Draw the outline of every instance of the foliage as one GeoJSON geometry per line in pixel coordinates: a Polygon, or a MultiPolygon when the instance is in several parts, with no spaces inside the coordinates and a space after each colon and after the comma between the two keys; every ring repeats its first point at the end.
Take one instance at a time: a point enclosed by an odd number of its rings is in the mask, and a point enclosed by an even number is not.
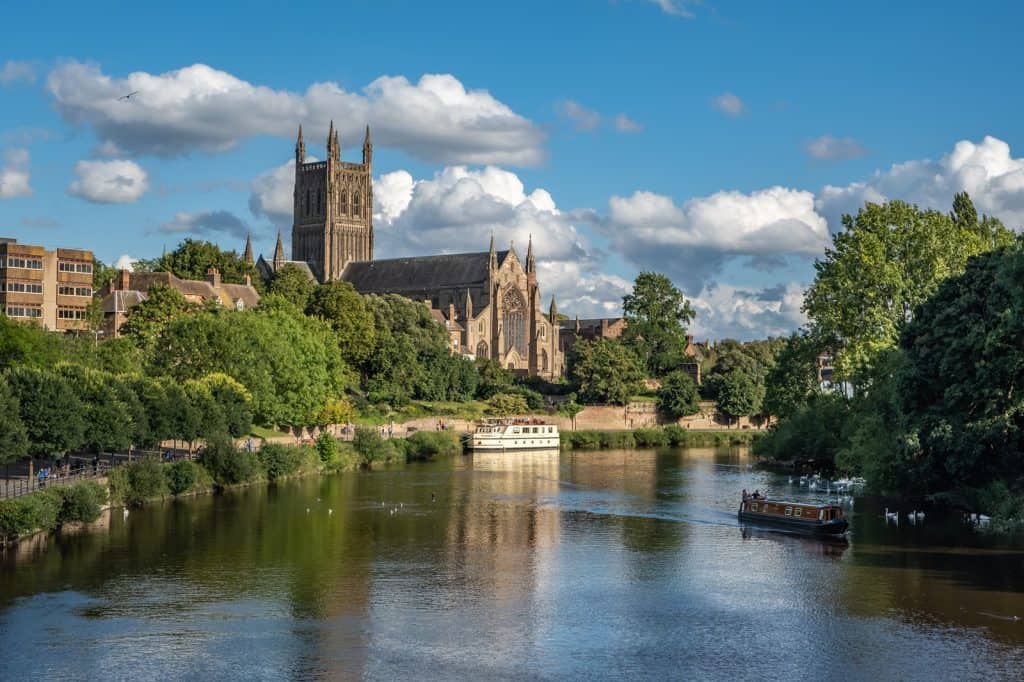
{"type": "Polygon", "coordinates": [[[67,386],[78,396],[84,427],[81,445],[95,452],[124,451],[146,431],[145,418],[136,395],[119,380],[109,374],[73,365],[63,365],[58,368],[59,374],[64,378],[67,386]],[[141,419],[143,423],[136,425],[135,418],[141,419]]]}
{"type": "Polygon", "coordinates": [[[305,460],[304,448],[268,443],[259,450],[259,460],[265,470],[268,480],[273,481],[296,474],[305,460]]]}
{"type": "Polygon", "coordinates": [[[642,388],[643,371],[631,350],[618,340],[597,339],[592,341],[584,341],[576,343],[573,348],[571,367],[571,376],[578,389],[579,398],[585,403],[606,403],[620,405],[628,404],[631,396],[642,388]]]}
{"type": "Polygon", "coordinates": [[[765,458],[777,460],[813,460],[819,462],[831,462],[835,460],[837,452],[843,442],[842,434],[846,426],[849,410],[845,400],[837,394],[827,393],[813,396],[784,420],[772,426],[766,437],[757,441],[754,448],[755,453],[765,458]]]}
{"type": "Polygon", "coordinates": [[[753,415],[760,412],[764,394],[764,386],[758,383],[747,373],[738,369],[734,369],[723,376],[718,392],[717,405],[719,411],[731,419],[737,419],[743,416],[753,415]]]}
{"type": "Polygon", "coordinates": [[[510,393],[515,385],[515,378],[512,372],[504,368],[495,360],[488,358],[479,358],[474,361],[478,379],[476,394],[478,398],[485,400],[498,393],[510,393]]]}
{"type": "Polygon", "coordinates": [[[315,281],[311,280],[306,271],[291,263],[287,263],[275,272],[267,288],[268,293],[279,296],[301,309],[305,309],[317,285],[315,281]]]}
{"type": "Polygon", "coordinates": [[[422,460],[431,459],[438,456],[452,456],[461,454],[462,447],[457,434],[451,431],[417,431],[408,436],[402,443],[407,460],[422,460]]]}
{"type": "Polygon", "coordinates": [[[665,429],[655,428],[645,428],[643,429],[637,429],[633,431],[633,438],[637,447],[648,448],[666,446],[669,442],[668,435],[665,429]]]}
{"type": "Polygon", "coordinates": [[[498,417],[526,414],[529,410],[527,402],[524,396],[517,394],[499,393],[491,396],[487,401],[488,405],[487,410],[488,414],[498,417]]]}
{"type": "Polygon", "coordinates": [[[353,441],[353,446],[364,466],[369,466],[376,462],[386,462],[395,460],[397,455],[394,445],[389,440],[385,439],[374,429],[357,427],[353,441]]]}
{"type": "Polygon", "coordinates": [[[28,366],[41,369],[50,368],[60,360],[64,351],[61,337],[46,332],[40,325],[14,321],[0,311],[0,371],[17,366],[28,366]]]}
{"type": "Polygon", "coordinates": [[[328,431],[322,431],[319,435],[315,443],[315,447],[319,458],[322,463],[326,465],[331,464],[337,461],[339,453],[339,447],[338,442],[328,431]]]}
{"type": "Polygon", "coordinates": [[[128,487],[122,495],[124,503],[131,506],[138,506],[149,500],[162,497],[168,492],[167,483],[164,473],[164,468],[158,460],[151,458],[143,458],[135,461],[125,466],[128,487]]]}
{"type": "Polygon", "coordinates": [[[60,513],[63,506],[63,497],[55,487],[12,499],[0,500],[0,536],[5,544],[37,530],[51,531],[60,524],[60,513]]]}
{"type": "Polygon", "coordinates": [[[94,257],[93,260],[93,282],[92,287],[94,291],[98,291],[112,282],[119,272],[117,268],[106,264],[102,261],[94,257]]]}
{"type": "Polygon", "coordinates": [[[62,497],[62,504],[58,518],[59,523],[77,522],[90,523],[99,518],[102,506],[106,504],[108,496],[105,488],[94,481],[81,481],[69,486],[61,486],[53,488],[62,497]]]}
{"type": "Polygon", "coordinates": [[[224,438],[214,438],[206,444],[199,456],[199,462],[209,473],[218,486],[234,485],[248,482],[260,473],[260,461],[254,453],[236,448],[233,442],[224,438]]]}
{"type": "Polygon", "coordinates": [[[27,432],[19,413],[19,404],[17,399],[12,393],[4,377],[0,374],[0,465],[15,461],[27,455],[29,445],[27,432]]]}
{"type": "Polygon", "coordinates": [[[658,394],[658,409],[661,413],[674,420],[697,413],[700,409],[700,397],[696,385],[691,377],[687,372],[678,370],[668,373],[662,380],[658,394]]]}
{"type": "Polygon", "coordinates": [[[574,428],[575,428],[576,418],[579,413],[583,411],[584,406],[577,402],[577,395],[574,393],[570,393],[566,401],[560,404],[557,409],[557,413],[570,419],[574,428]]]}
{"type": "Polygon", "coordinates": [[[86,411],[80,400],[77,390],[66,378],[55,372],[16,366],[6,374],[6,381],[20,409],[21,420],[25,427],[29,442],[29,453],[33,456],[46,456],[63,454],[81,447],[85,442],[86,426],[84,416],[86,411]]]}
{"type": "Polygon", "coordinates": [[[787,418],[806,405],[819,389],[816,361],[820,348],[810,335],[797,333],[789,337],[780,352],[775,365],[768,373],[765,384],[764,412],[782,419],[787,418]]]}
{"type": "Polygon", "coordinates": [[[224,251],[213,243],[189,238],[180,243],[176,249],[160,258],[152,261],[140,261],[135,264],[136,271],[150,270],[170,272],[180,278],[198,280],[204,279],[209,268],[217,268],[223,282],[242,284],[247,274],[253,280],[258,279],[255,267],[245,262],[243,258],[234,251],[224,251]]]}
{"type": "Polygon", "coordinates": [[[650,375],[661,376],[677,368],[682,361],[686,343],[686,329],[694,317],[694,312],[689,302],[666,276],[644,271],[635,280],[633,290],[623,298],[623,311],[626,322],[626,329],[623,336],[625,342],[636,349],[640,359],[650,375]]]}
{"type": "Polygon", "coordinates": [[[185,315],[193,314],[199,310],[198,306],[186,300],[182,293],[164,284],[156,284],[149,289],[146,299],[129,310],[126,320],[121,326],[120,333],[130,339],[140,347],[148,349],[152,347],[163,331],[171,324],[185,315]]]}
{"type": "Polygon", "coordinates": [[[843,215],[843,230],[834,236],[833,245],[815,265],[816,277],[806,294],[804,306],[817,336],[836,349],[835,370],[838,378],[853,381],[866,372],[881,351],[894,347],[904,326],[914,318],[914,310],[935,292],[942,280],[963,272],[969,258],[1013,241],[1012,233],[995,220],[987,217],[980,222],[966,194],[957,197],[953,216],[896,201],[879,204],[867,203],[855,216],[843,215]]]}
{"type": "Polygon", "coordinates": [[[305,313],[323,320],[335,331],[343,359],[353,367],[359,367],[368,360],[374,351],[376,336],[375,315],[368,310],[364,297],[359,294],[350,283],[341,281],[331,281],[315,287],[308,299],[305,313]]]}
{"type": "Polygon", "coordinates": [[[197,465],[189,460],[179,460],[165,467],[165,475],[167,486],[171,494],[176,496],[191,491],[197,483],[199,479],[199,474],[197,465]]]}
{"type": "Polygon", "coordinates": [[[352,421],[356,415],[355,409],[351,403],[346,398],[328,398],[323,407],[316,415],[314,419],[314,424],[321,427],[334,424],[343,424],[352,421]]]}

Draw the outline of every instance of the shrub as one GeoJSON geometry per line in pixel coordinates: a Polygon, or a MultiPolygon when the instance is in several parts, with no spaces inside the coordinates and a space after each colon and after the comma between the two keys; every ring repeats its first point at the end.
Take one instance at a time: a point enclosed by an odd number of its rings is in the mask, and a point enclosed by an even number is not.
{"type": "Polygon", "coordinates": [[[700,398],[696,384],[687,372],[678,370],[670,373],[662,379],[661,387],[658,392],[657,403],[659,411],[669,418],[674,419],[695,414],[700,411],[700,398]]]}
{"type": "Polygon", "coordinates": [[[360,457],[363,464],[368,466],[375,462],[395,460],[397,455],[395,448],[391,442],[383,438],[375,429],[357,428],[353,442],[353,447],[360,457]]]}
{"type": "Polygon", "coordinates": [[[325,431],[318,436],[315,446],[318,455],[322,464],[330,464],[334,462],[338,459],[339,452],[338,441],[329,433],[325,431]]]}
{"type": "Polygon", "coordinates": [[[665,446],[668,442],[668,438],[664,430],[659,428],[653,428],[651,429],[638,429],[633,432],[633,437],[637,447],[658,447],[665,446]]]}
{"type": "Polygon", "coordinates": [[[19,537],[37,530],[53,530],[58,526],[60,513],[63,503],[63,497],[55,487],[13,499],[0,501],[0,534],[6,543],[15,540],[19,537]]]}
{"type": "Polygon", "coordinates": [[[690,432],[687,430],[677,425],[670,425],[663,429],[668,445],[675,447],[684,447],[688,444],[690,432]]]}
{"type": "Polygon", "coordinates": [[[598,432],[592,431],[574,431],[572,432],[561,432],[560,436],[563,446],[573,449],[584,450],[593,450],[601,448],[600,438],[598,432]]]}
{"type": "Polygon", "coordinates": [[[245,483],[259,474],[259,461],[254,453],[237,449],[229,439],[215,439],[207,444],[200,454],[199,462],[210,474],[217,485],[221,486],[245,483]]]}
{"type": "Polygon", "coordinates": [[[142,504],[148,500],[161,497],[167,493],[167,484],[164,474],[164,468],[156,459],[146,459],[138,460],[124,467],[126,471],[128,487],[123,499],[124,503],[133,506],[142,504]]]}
{"type": "Polygon", "coordinates": [[[613,431],[609,432],[603,432],[599,433],[601,448],[614,448],[618,449],[625,448],[633,448],[636,444],[632,432],[626,431],[613,431]]]}
{"type": "Polygon", "coordinates": [[[430,459],[436,456],[452,456],[462,453],[462,447],[457,435],[453,432],[447,431],[434,432],[426,431],[418,431],[409,436],[405,441],[404,447],[407,460],[421,460],[430,459]]]}
{"type": "Polygon", "coordinates": [[[303,464],[303,449],[296,447],[291,447],[278,444],[265,444],[259,453],[259,458],[267,475],[268,479],[272,481],[295,474],[303,464]]]}
{"type": "Polygon", "coordinates": [[[110,493],[110,501],[114,504],[125,504],[130,488],[126,467],[118,467],[110,470],[107,476],[108,486],[110,493]]]}
{"type": "Polygon", "coordinates": [[[173,463],[165,468],[165,476],[168,487],[172,495],[178,495],[192,490],[198,481],[199,477],[198,466],[191,461],[187,460],[182,460],[173,463]]]}
{"type": "Polygon", "coordinates": [[[58,523],[79,522],[89,523],[99,518],[101,508],[107,501],[108,496],[105,488],[94,481],[81,481],[70,486],[55,488],[62,497],[62,504],[58,517],[58,523]]]}

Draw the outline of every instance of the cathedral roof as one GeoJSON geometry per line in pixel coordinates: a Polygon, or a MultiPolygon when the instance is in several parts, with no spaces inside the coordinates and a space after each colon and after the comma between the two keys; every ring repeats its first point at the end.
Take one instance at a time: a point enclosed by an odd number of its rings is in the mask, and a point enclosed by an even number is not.
{"type": "MultiPolygon", "coordinates": [[[[341,279],[350,282],[359,293],[399,293],[408,294],[412,297],[419,292],[427,293],[440,289],[479,284],[487,281],[489,274],[489,252],[481,252],[354,262],[347,264],[341,279]]],[[[497,253],[499,263],[504,261],[509,251],[502,251],[497,253]]]]}

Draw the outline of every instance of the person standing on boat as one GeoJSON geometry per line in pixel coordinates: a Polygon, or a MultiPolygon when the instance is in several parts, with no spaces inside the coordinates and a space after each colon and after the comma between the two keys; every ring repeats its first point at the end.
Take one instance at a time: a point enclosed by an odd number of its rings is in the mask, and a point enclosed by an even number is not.
{"type": "Polygon", "coordinates": [[[742,491],[742,499],[743,501],[747,501],[748,497],[748,494],[745,488],[742,491]]]}

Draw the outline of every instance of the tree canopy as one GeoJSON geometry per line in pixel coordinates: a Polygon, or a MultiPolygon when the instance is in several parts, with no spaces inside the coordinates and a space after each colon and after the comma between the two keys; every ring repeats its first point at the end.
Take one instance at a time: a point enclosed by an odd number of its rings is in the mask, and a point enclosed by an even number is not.
{"type": "Polygon", "coordinates": [[[591,341],[580,341],[575,344],[571,361],[571,378],[578,387],[578,396],[586,403],[604,403],[624,405],[643,388],[644,372],[634,353],[618,340],[598,339],[591,341]]]}
{"type": "Polygon", "coordinates": [[[275,272],[267,288],[268,293],[277,295],[287,300],[301,309],[305,309],[317,285],[315,281],[311,280],[307,272],[292,263],[287,263],[275,272]]]}
{"type": "Polygon", "coordinates": [[[183,279],[204,279],[210,266],[216,268],[220,273],[222,281],[230,283],[243,283],[247,274],[254,282],[258,281],[256,267],[245,262],[241,256],[234,251],[225,251],[211,242],[187,238],[174,250],[157,259],[136,261],[134,268],[138,271],[157,271],[170,272],[183,279]]]}
{"type": "Polygon", "coordinates": [[[374,350],[377,334],[374,314],[368,310],[364,297],[359,294],[349,282],[333,281],[314,287],[309,296],[306,310],[307,314],[324,320],[335,332],[343,358],[354,367],[360,367],[369,359],[374,350]]]}
{"type": "Polygon", "coordinates": [[[696,385],[691,377],[687,372],[679,370],[670,373],[663,378],[658,393],[658,408],[661,413],[674,420],[686,416],[696,414],[700,409],[700,397],[696,385]]]}
{"type": "Polygon", "coordinates": [[[679,367],[685,351],[687,327],[694,318],[694,312],[689,302],[665,275],[644,271],[635,280],[633,290],[623,298],[623,311],[626,322],[626,329],[623,335],[624,340],[635,348],[638,356],[650,375],[661,376],[679,367]]]}

